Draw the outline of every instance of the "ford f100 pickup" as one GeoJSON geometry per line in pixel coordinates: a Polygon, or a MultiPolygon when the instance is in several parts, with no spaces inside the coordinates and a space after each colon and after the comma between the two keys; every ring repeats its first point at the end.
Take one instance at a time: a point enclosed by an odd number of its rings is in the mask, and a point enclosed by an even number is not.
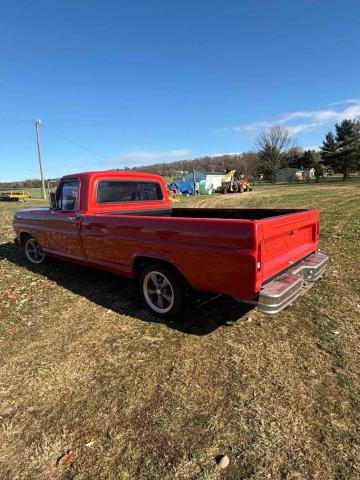
{"type": "Polygon", "coordinates": [[[305,285],[310,285],[323,275],[329,257],[318,251],[319,237],[319,215],[317,209],[257,209],[209,208],[173,208],[168,197],[167,187],[162,177],[152,174],[124,171],[101,171],[75,174],[63,177],[56,191],[50,195],[50,207],[21,210],[15,214],[14,223],[17,244],[23,248],[27,259],[33,264],[41,264],[47,256],[105,270],[138,280],[142,300],[152,312],[163,317],[177,315],[186,302],[188,291],[195,290],[218,293],[234,297],[255,305],[265,313],[277,313],[292,302],[303,292],[305,285]]]}

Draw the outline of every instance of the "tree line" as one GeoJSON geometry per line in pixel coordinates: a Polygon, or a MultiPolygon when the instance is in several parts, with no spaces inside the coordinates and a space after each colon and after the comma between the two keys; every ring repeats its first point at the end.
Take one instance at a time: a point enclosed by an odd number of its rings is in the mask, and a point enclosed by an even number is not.
{"type": "MultiPolygon", "coordinates": [[[[325,167],[343,175],[343,180],[347,179],[352,172],[360,171],[360,119],[344,119],[342,122],[335,124],[334,131],[326,134],[319,151],[315,150],[304,150],[296,144],[286,128],[275,125],[261,132],[255,142],[255,150],[237,154],[229,154],[214,156],[206,156],[190,160],[181,160],[168,163],[157,163],[152,165],[136,167],[125,167],[126,170],[140,171],[154,173],[167,177],[172,177],[196,170],[224,173],[234,169],[240,174],[246,175],[254,179],[264,175],[272,181],[276,181],[276,173],[283,168],[309,169],[314,167],[316,179],[320,177],[325,167]]],[[[28,179],[23,181],[13,182],[0,182],[0,189],[28,189],[41,187],[41,181],[37,179],[28,179]]],[[[52,183],[58,179],[51,179],[52,183]]]]}
{"type": "MultiPolygon", "coordinates": [[[[42,184],[40,179],[27,179],[22,181],[4,182],[0,182],[0,190],[4,190],[6,189],[11,190],[30,189],[37,188],[41,188],[42,184]]],[[[51,184],[56,183],[59,179],[54,178],[56,179],[46,179],[45,182],[46,187],[49,181],[51,184]]]]}
{"type": "Polygon", "coordinates": [[[225,173],[235,169],[240,174],[255,179],[263,175],[275,179],[275,175],[278,170],[285,167],[289,167],[299,169],[307,169],[319,165],[320,159],[320,153],[314,150],[304,150],[297,146],[285,150],[273,148],[271,155],[267,147],[265,152],[257,151],[252,151],[236,154],[231,154],[215,156],[207,156],[190,160],[184,160],[167,163],[160,163],[151,165],[132,168],[127,168],[127,170],[141,171],[158,174],[167,177],[175,177],[194,170],[199,170],[211,173],[225,173]]]}
{"type": "Polygon", "coordinates": [[[156,173],[167,177],[175,176],[182,172],[197,170],[204,170],[210,172],[227,172],[234,169],[239,173],[255,179],[265,175],[272,181],[276,181],[276,173],[283,168],[293,168],[302,170],[314,168],[315,176],[318,180],[325,170],[343,174],[343,180],[347,179],[352,172],[360,171],[360,119],[345,119],[340,123],[335,124],[335,133],[328,132],[319,150],[309,149],[305,150],[297,145],[286,128],[276,125],[262,131],[258,136],[255,142],[256,150],[238,154],[215,156],[208,156],[191,160],[178,161],[169,163],[161,163],[132,169],[156,173]]]}
{"type": "Polygon", "coordinates": [[[258,156],[259,154],[258,172],[269,175],[274,182],[275,180],[277,171],[283,167],[308,168],[314,168],[316,177],[320,176],[324,168],[329,168],[334,172],[343,174],[343,180],[347,179],[351,173],[360,170],[360,119],[345,119],[340,123],[335,124],[335,133],[330,131],[326,134],[319,151],[309,150],[302,151],[294,143],[287,129],[279,126],[274,126],[260,133],[256,141],[258,156]]]}

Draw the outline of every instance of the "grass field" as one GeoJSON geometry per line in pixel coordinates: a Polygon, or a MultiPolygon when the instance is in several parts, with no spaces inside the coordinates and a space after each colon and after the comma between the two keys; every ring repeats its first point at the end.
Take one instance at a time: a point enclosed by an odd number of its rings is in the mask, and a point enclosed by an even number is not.
{"type": "MultiPolygon", "coordinates": [[[[1,284],[0,331],[0,479],[113,479],[150,480],[195,479],[325,479],[344,480],[360,478],[360,347],[360,274],[360,185],[354,182],[298,186],[267,186],[252,193],[181,200],[180,204],[202,206],[263,207],[319,207],[321,215],[321,249],[332,257],[326,276],[302,298],[275,317],[268,317],[222,296],[204,306],[197,300],[187,317],[173,322],[161,323],[144,310],[138,300],[135,285],[112,275],[53,261],[39,268],[28,267],[20,251],[12,243],[12,215],[22,204],[0,204],[0,280],[1,284]],[[216,465],[215,457],[221,454],[229,455],[231,465],[223,471],[216,465]],[[70,450],[74,452],[59,461],[60,456],[70,450]]],[[[25,206],[40,205],[41,201],[31,200],[25,206]]]]}
{"type": "MultiPolygon", "coordinates": [[[[24,188],[23,188],[17,190],[24,190],[30,193],[32,199],[42,199],[42,192],[41,188],[32,188],[28,189],[24,188]]],[[[341,178],[338,174],[334,176],[321,179],[321,185],[329,185],[334,183],[338,183],[341,178]]],[[[346,182],[351,184],[360,182],[360,177],[356,176],[351,176],[346,182]]],[[[268,188],[272,188],[272,184],[262,183],[260,186],[256,185],[257,189],[263,190],[268,188]]],[[[296,188],[296,186],[304,187],[308,186],[312,186],[314,184],[297,185],[293,185],[285,184],[281,186],[291,186],[296,188]]],[[[56,187],[56,182],[53,181],[51,184],[51,189],[53,192],[56,187]]],[[[165,180],[168,184],[171,183],[172,179],[171,177],[165,177],[165,180]]],[[[12,190],[8,189],[0,188],[0,192],[12,190]]],[[[48,196],[47,182],[46,180],[46,193],[48,196]]]]}

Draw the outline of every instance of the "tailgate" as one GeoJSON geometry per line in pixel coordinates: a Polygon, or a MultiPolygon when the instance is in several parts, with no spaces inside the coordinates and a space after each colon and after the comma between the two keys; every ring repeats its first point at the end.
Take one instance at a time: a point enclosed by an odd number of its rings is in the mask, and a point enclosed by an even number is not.
{"type": "Polygon", "coordinates": [[[261,221],[263,235],[262,248],[262,266],[263,282],[267,280],[318,249],[319,230],[319,217],[317,209],[312,209],[265,219],[261,221]]]}

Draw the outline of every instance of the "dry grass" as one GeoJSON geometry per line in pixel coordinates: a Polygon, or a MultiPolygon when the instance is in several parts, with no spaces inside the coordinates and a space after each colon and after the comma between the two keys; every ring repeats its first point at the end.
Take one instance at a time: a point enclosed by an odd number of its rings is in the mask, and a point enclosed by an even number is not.
{"type": "Polygon", "coordinates": [[[0,264],[1,279],[0,336],[0,479],[204,479],[354,479],[360,477],[359,422],[359,335],[360,319],[359,276],[360,191],[358,185],[271,187],[249,194],[220,196],[195,200],[197,206],[249,206],[320,207],[322,223],[322,249],[332,256],[326,277],[290,308],[275,317],[267,317],[223,297],[203,306],[196,303],[190,315],[180,321],[163,324],[144,311],[137,299],[135,286],[117,277],[54,261],[38,269],[28,267],[21,254],[12,244],[11,218],[18,205],[0,203],[1,225],[0,264]],[[230,466],[222,472],[216,465],[215,456],[223,453],[230,456],[230,466]],[[74,462],[62,465],[56,461],[69,449],[75,452],[74,462]]]}

